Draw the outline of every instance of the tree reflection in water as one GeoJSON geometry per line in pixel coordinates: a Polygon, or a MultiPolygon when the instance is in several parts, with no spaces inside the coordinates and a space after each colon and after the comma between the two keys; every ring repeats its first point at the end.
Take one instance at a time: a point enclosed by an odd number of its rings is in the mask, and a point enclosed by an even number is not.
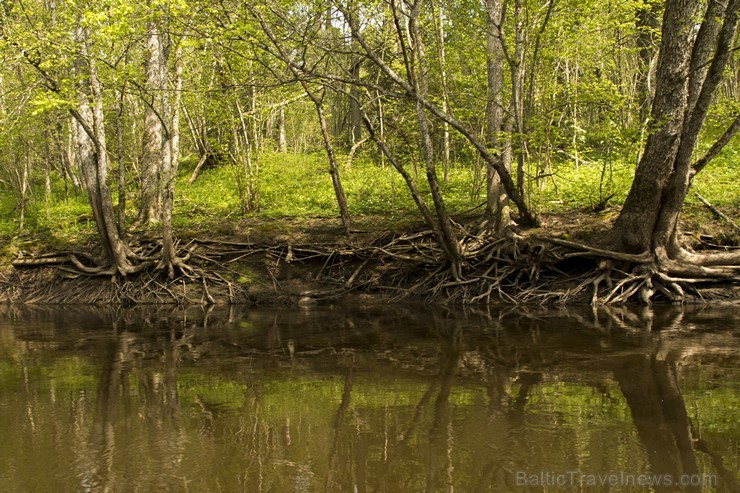
{"type": "MultiPolygon", "coordinates": [[[[0,331],[0,454],[0,490],[7,491],[406,491],[551,491],[540,473],[636,474],[717,476],[720,484],[688,486],[681,491],[738,491],[737,475],[738,343],[734,331],[722,326],[736,319],[737,309],[673,309],[521,310],[504,312],[383,306],[356,308],[181,310],[175,309],[106,311],[2,308],[0,331]]],[[[640,486],[601,486],[593,491],[644,491],[640,486]]],[[[656,485],[654,491],[676,491],[676,486],[656,485]]]]}

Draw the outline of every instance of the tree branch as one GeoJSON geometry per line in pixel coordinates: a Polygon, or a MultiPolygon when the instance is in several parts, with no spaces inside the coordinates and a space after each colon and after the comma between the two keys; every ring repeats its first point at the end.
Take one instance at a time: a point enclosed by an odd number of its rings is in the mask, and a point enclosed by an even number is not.
{"type": "Polygon", "coordinates": [[[724,220],[730,224],[734,229],[740,231],[740,227],[729,217],[723,213],[713,205],[697,192],[694,192],[695,196],[714,214],[718,217],[724,220]]]}
{"type": "Polygon", "coordinates": [[[707,152],[692,165],[691,178],[703,170],[709,162],[719,154],[735,135],[740,127],[740,114],[738,114],[733,122],[726,130],[723,134],[710,148],[707,152]]]}
{"type": "Polygon", "coordinates": [[[410,83],[406,81],[385,62],[381,58],[369,44],[361,33],[355,17],[346,9],[339,7],[345,17],[354,36],[372,62],[387,76],[395,83],[412,99],[429,111],[439,119],[453,127],[471,143],[487,163],[496,170],[507,193],[511,199],[516,205],[521,215],[521,225],[526,226],[533,226],[537,224],[537,219],[530,211],[522,197],[518,192],[510,174],[496,158],[481,139],[464,123],[438,107],[427,98],[420,94],[416,90],[410,83]]]}

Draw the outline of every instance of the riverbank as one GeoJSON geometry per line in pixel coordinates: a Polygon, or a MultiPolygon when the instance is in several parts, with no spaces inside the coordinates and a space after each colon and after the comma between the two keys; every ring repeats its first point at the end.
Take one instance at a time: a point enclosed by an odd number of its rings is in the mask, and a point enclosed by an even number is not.
{"type": "MultiPolygon", "coordinates": [[[[470,254],[470,264],[486,267],[482,276],[479,268],[468,280],[436,279],[444,264],[430,232],[414,218],[357,217],[351,235],[345,235],[337,220],[330,218],[248,218],[235,221],[214,222],[207,228],[177,232],[181,245],[189,254],[188,264],[194,273],[169,279],[158,271],[147,271],[124,278],[84,275],[64,261],[76,252],[94,252],[94,237],[82,243],[62,245],[31,237],[5,248],[0,278],[0,302],[51,304],[104,304],[123,305],[171,303],[184,305],[240,303],[257,304],[299,304],[330,303],[339,300],[363,302],[383,302],[409,300],[448,303],[589,303],[594,289],[582,284],[589,282],[588,274],[598,270],[599,256],[565,254],[572,245],[595,244],[609,228],[618,211],[611,209],[598,213],[583,210],[541,215],[541,228],[517,232],[507,239],[466,239],[476,250],[470,254]]],[[[683,221],[684,242],[697,250],[738,249],[738,235],[729,224],[711,219],[704,210],[692,210],[683,221]]],[[[687,292],[682,302],[726,302],[740,299],[737,282],[714,283],[687,292]]],[[[619,303],[621,293],[614,292],[610,300],[619,303]]],[[[455,218],[463,226],[469,218],[455,218]]],[[[670,303],[670,295],[662,299],[670,303]]]]}

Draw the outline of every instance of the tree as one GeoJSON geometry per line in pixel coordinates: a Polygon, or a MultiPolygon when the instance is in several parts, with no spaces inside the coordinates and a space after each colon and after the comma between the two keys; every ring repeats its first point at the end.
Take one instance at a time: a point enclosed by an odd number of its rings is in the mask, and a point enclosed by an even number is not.
{"type": "MultiPolygon", "coordinates": [[[[351,221],[345,192],[342,183],[337,162],[335,148],[329,128],[324,105],[324,100],[327,93],[327,87],[314,88],[306,79],[303,72],[303,67],[308,63],[314,63],[305,59],[305,49],[303,53],[304,59],[296,61],[293,53],[288,51],[275,34],[272,27],[258,9],[249,7],[272,46],[266,50],[285,64],[292,75],[300,84],[304,92],[313,103],[319,123],[322,138],[329,165],[329,171],[338,205],[343,229],[348,235],[351,225],[351,221]]],[[[321,37],[326,27],[323,22],[325,16],[317,16],[318,24],[307,23],[306,31],[314,29],[309,36],[321,37]],[[318,27],[318,31],[314,30],[318,27]]],[[[290,20],[281,17],[280,12],[274,12],[281,19],[276,23],[290,25],[290,20]]],[[[360,130],[358,125],[357,130],[353,129],[353,133],[360,130]]],[[[359,120],[359,115],[353,115],[353,121],[356,116],[359,120]]]]}
{"type": "Polygon", "coordinates": [[[162,37],[166,35],[160,32],[160,28],[157,21],[153,19],[148,22],[148,31],[146,39],[145,58],[145,73],[146,81],[143,87],[148,91],[144,95],[148,100],[145,108],[143,134],[143,150],[141,158],[141,190],[138,221],[144,225],[157,222],[161,219],[162,208],[161,179],[165,148],[163,107],[167,92],[166,69],[167,61],[162,37]]]}
{"type": "MultiPolygon", "coordinates": [[[[472,300],[492,290],[471,287],[491,256],[476,257],[493,232],[516,253],[524,242],[510,224],[525,228],[538,224],[530,182],[555,174],[558,165],[611,163],[613,146],[627,168],[642,145],[640,103],[650,101],[649,133],[629,197],[600,255],[612,259],[615,270],[634,277],[726,278],[736,275],[734,255],[697,256],[681,248],[677,233],[679,214],[691,180],[736,135],[739,119],[736,109],[714,133],[721,136],[700,160],[691,162],[713,98],[727,111],[720,85],[734,46],[738,0],[670,0],[663,9],[656,0],[623,3],[604,10],[608,0],[461,0],[443,5],[433,0],[254,2],[243,8],[233,0],[218,3],[164,0],[57,3],[33,0],[2,3],[2,65],[0,69],[0,139],[16,152],[0,158],[2,189],[13,191],[29,228],[34,196],[49,196],[53,171],[82,176],[104,250],[97,267],[83,266],[88,272],[127,274],[155,265],[172,278],[177,270],[191,274],[177,250],[172,221],[180,146],[180,110],[183,117],[182,156],[197,163],[191,181],[203,166],[230,166],[237,178],[224,186],[238,189],[242,215],[256,211],[261,152],[324,150],[343,228],[350,232],[350,217],[338,161],[346,144],[350,160],[366,136],[378,146],[363,157],[393,164],[436,239],[434,254],[419,259],[425,265],[442,260],[439,274],[468,289],[472,300]],[[468,225],[456,223],[447,190],[457,187],[458,169],[445,184],[451,158],[476,174],[468,184],[471,200],[485,201],[485,210],[468,225]],[[161,221],[155,245],[127,228],[126,204],[139,206],[137,226],[161,221]],[[664,10],[661,47],[655,46],[655,25],[664,10]],[[113,208],[116,164],[118,169],[118,211],[113,208]],[[481,164],[486,168],[486,195],[482,196],[481,164]]],[[[527,280],[514,254],[514,284],[538,281],[536,268],[527,280]]],[[[662,288],[677,295],[679,289],[668,282],[662,288]]]]}
{"type": "MultiPolygon", "coordinates": [[[[500,160],[495,157],[496,151],[489,149],[484,140],[480,138],[476,130],[465,122],[446,112],[424,93],[419,91],[414,84],[397,73],[392,66],[388,64],[378,50],[374,48],[367,38],[363,35],[360,25],[360,21],[344,8],[343,13],[352,31],[352,35],[356,38],[365,55],[400,92],[395,92],[387,90],[384,91],[387,96],[403,99],[409,99],[421,107],[438,121],[448,124],[473,146],[487,164],[495,169],[509,198],[517,206],[520,216],[519,221],[520,225],[527,227],[537,224],[536,218],[527,205],[516,187],[510,173],[505,169],[500,160]]],[[[399,28],[396,33],[398,45],[403,48],[406,44],[406,30],[399,28]]],[[[408,52],[414,46],[405,48],[408,52]]],[[[421,75],[428,76],[423,72],[421,75]]],[[[407,52],[405,56],[411,55],[407,52]]]]}
{"type": "Polygon", "coordinates": [[[619,251],[650,256],[654,269],[682,276],[734,276],[738,270],[739,254],[694,255],[688,252],[678,243],[678,220],[689,186],[692,169],[692,156],[710,105],[732,51],[738,20],[738,0],[731,0],[726,3],[712,0],[703,12],[698,0],[669,0],[666,4],[662,25],[662,38],[656,74],[656,85],[651,114],[652,128],[627,199],[608,239],[609,243],[619,251]],[[696,15],[702,18],[697,30],[696,15]]]}
{"type": "MultiPolygon", "coordinates": [[[[88,27],[80,22],[76,31],[76,41],[79,46],[80,53],[75,62],[75,68],[77,72],[79,91],[79,108],[70,110],[76,122],[78,157],[84,185],[87,191],[106,257],[105,262],[108,267],[104,271],[108,273],[119,273],[124,276],[138,270],[129,260],[130,250],[119,233],[110,191],[108,184],[108,171],[109,165],[104,118],[102,86],[97,71],[97,63],[91,52],[93,47],[88,27]]],[[[97,273],[101,269],[86,269],[81,264],[77,266],[86,271],[97,273]]],[[[56,85],[54,81],[49,78],[47,83],[56,85]]],[[[37,69],[43,71],[39,63],[37,69]]]]}
{"type": "MultiPolygon", "coordinates": [[[[411,45],[404,54],[408,84],[419,97],[415,101],[422,150],[427,178],[441,234],[441,245],[450,264],[450,269],[453,277],[457,279],[461,276],[462,251],[460,243],[450,218],[442,195],[435,165],[435,159],[426,109],[421,101],[428,100],[429,88],[429,82],[427,77],[428,69],[426,61],[426,49],[420,26],[420,15],[425,2],[417,0],[412,5],[408,17],[408,28],[411,45]]],[[[396,16],[396,22],[399,26],[402,21],[396,16]]]]}
{"type": "Polygon", "coordinates": [[[652,93],[651,89],[654,64],[657,51],[657,43],[655,39],[660,28],[659,9],[660,5],[655,0],[651,0],[637,7],[636,13],[638,34],[637,41],[640,63],[638,67],[638,100],[640,108],[640,121],[648,121],[652,93]]]}
{"type": "Polygon", "coordinates": [[[175,236],[172,223],[174,203],[175,187],[180,151],[180,112],[183,81],[182,44],[178,44],[174,49],[174,76],[169,82],[171,86],[172,99],[165,97],[163,104],[163,115],[167,124],[167,130],[163,146],[163,156],[161,168],[161,189],[162,253],[157,268],[165,270],[169,279],[173,279],[175,266],[185,273],[189,273],[193,270],[185,263],[187,259],[178,257],[175,244],[175,236]]]}
{"type": "MultiPolygon", "coordinates": [[[[486,140],[489,147],[499,151],[495,157],[501,160],[501,166],[510,172],[511,164],[507,157],[511,153],[506,153],[503,148],[504,141],[504,72],[503,67],[504,59],[502,23],[503,19],[503,5],[501,0],[486,0],[486,53],[487,75],[486,130],[486,140]]],[[[489,224],[485,226],[495,233],[501,234],[504,228],[509,225],[510,218],[506,217],[508,206],[508,202],[499,177],[493,166],[486,166],[486,208],[484,212],[484,220],[489,224]]]]}
{"type": "MultiPolygon", "coordinates": [[[[16,49],[27,64],[33,68],[48,92],[42,104],[66,109],[74,122],[73,133],[76,144],[76,158],[98,231],[103,254],[95,266],[85,265],[72,255],[71,260],[80,271],[93,274],[129,275],[156,265],[173,277],[174,266],[189,271],[182,258],[177,258],[172,223],[172,212],[174,201],[174,183],[179,155],[179,120],[182,77],[179,46],[175,47],[174,77],[170,75],[168,64],[170,50],[174,45],[168,34],[166,45],[162,43],[162,32],[150,24],[146,37],[148,41],[147,64],[148,87],[155,96],[148,106],[151,111],[147,113],[146,162],[156,171],[155,202],[162,205],[156,211],[162,223],[162,249],[158,265],[154,256],[143,256],[129,245],[123,221],[118,221],[109,184],[110,157],[106,121],[106,109],[113,93],[117,102],[116,114],[119,125],[123,115],[123,89],[115,85],[121,82],[109,74],[105,81],[99,67],[118,69],[124,80],[128,74],[125,68],[116,67],[115,63],[127,57],[119,55],[117,41],[121,41],[123,54],[131,50],[132,44],[126,37],[132,28],[125,16],[137,14],[126,5],[116,5],[121,8],[97,11],[94,5],[70,5],[59,11],[55,8],[50,20],[41,6],[32,12],[21,6],[22,16],[14,18],[12,8],[5,9],[1,26],[3,39],[16,49]],[[20,28],[24,18],[30,30],[37,29],[36,22],[40,25],[56,22],[57,14],[64,19],[66,25],[51,31],[48,38],[37,39],[36,44],[27,47],[22,43],[31,43],[20,28]],[[60,50],[64,54],[74,54],[70,59],[51,52],[54,41],[67,43],[60,50]],[[74,26],[74,38],[70,39],[66,27],[74,26]],[[12,31],[6,27],[10,20],[16,21],[12,31]],[[65,68],[71,75],[65,78],[65,68]]],[[[121,132],[117,132],[119,157],[122,152],[123,141],[121,132]]],[[[119,192],[125,194],[125,186],[119,192]]]]}

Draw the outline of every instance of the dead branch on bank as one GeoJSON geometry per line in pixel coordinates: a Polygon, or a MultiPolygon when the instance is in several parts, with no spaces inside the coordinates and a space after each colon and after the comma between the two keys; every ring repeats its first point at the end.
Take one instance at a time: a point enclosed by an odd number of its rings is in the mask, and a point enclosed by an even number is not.
{"type": "Polygon", "coordinates": [[[732,226],[735,231],[740,231],[740,226],[736,223],[729,217],[712,204],[697,192],[694,192],[695,196],[717,217],[725,221],[732,226]]]}

